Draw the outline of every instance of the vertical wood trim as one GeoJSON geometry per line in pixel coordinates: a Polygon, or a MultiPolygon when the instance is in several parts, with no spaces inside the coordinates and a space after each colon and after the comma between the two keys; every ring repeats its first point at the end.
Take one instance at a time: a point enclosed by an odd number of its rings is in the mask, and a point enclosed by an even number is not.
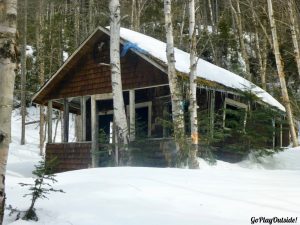
{"type": "Polygon", "coordinates": [[[53,142],[52,135],[52,113],[53,105],[51,100],[49,101],[48,102],[48,112],[47,110],[48,118],[48,143],[52,143],[53,142]]]}
{"type": "Polygon", "coordinates": [[[130,125],[129,129],[130,127],[130,140],[133,141],[135,140],[135,90],[130,90],[129,93],[129,109],[130,125]]]}
{"type": "Polygon", "coordinates": [[[92,166],[93,168],[96,167],[97,163],[96,162],[96,153],[98,146],[98,128],[96,103],[96,99],[94,95],[92,95],[91,98],[91,121],[92,145],[91,154],[92,162],[92,166]]]}
{"type": "Polygon", "coordinates": [[[81,100],[81,120],[82,126],[81,124],[82,129],[81,138],[82,141],[86,141],[86,99],[83,95],[80,100],[81,100]]]}
{"type": "Polygon", "coordinates": [[[64,119],[64,124],[63,129],[64,127],[63,138],[64,136],[63,141],[64,142],[68,142],[69,136],[69,104],[67,99],[65,97],[64,102],[64,115],[63,113],[64,119]]]}

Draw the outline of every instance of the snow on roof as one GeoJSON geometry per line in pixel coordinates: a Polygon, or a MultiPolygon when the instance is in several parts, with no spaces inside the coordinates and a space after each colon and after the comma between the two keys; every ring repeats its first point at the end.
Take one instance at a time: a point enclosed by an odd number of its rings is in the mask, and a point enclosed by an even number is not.
{"type": "MultiPolygon", "coordinates": [[[[203,78],[207,80],[213,81],[223,85],[234,89],[238,89],[244,91],[248,91],[250,90],[254,93],[264,102],[276,107],[284,112],[285,110],[284,106],[268,93],[259,87],[247,80],[238,75],[231,72],[227,70],[210,63],[200,58],[197,65],[197,76],[203,78]]],[[[121,28],[120,33],[122,39],[126,40],[135,44],[140,48],[144,50],[149,54],[154,57],[167,64],[166,49],[166,43],[163,42],[146,35],[125,28],[121,28]]],[[[175,66],[177,71],[189,74],[190,67],[189,58],[189,54],[179,49],[175,48],[175,58],[176,62],[175,66]]]]}

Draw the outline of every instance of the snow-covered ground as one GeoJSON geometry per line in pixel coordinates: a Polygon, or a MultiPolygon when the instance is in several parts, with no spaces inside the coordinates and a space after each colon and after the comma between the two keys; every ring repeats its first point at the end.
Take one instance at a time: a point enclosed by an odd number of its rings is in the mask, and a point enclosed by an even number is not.
{"type": "MultiPolygon", "coordinates": [[[[6,213],[4,224],[22,225],[26,224],[77,225],[92,225],[96,224],[111,225],[200,225],[242,225],[251,224],[251,218],[295,217],[300,216],[300,148],[287,150],[272,157],[267,157],[257,161],[250,158],[238,164],[231,164],[220,161],[214,166],[210,166],[201,159],[201,170],[120,167],[116,168],[102,168],[81,170],[57,174],[58,183],[53,186],[59,189],[63,189],[66,193],[52,193],[49,200],[41,200],[37,202],[37,213],[40,219],[36,222],[16,221],[6,213]]],[[[30,199],[21,197],[27,192],[26,188],[22,188],[18,183],[32,181],[30,174],[34,164],[39,160],[38,151],[38,125],[30,125],[27,130],[27,145],[20,147],[19,142],[19,115],[14,111],[13,122],[13,136],[8,165],[8,173],[6,181],[7,203],[22,210],[26,209],[29,205],[30,199]]],[[[30,116],[39,110],[30,109],[30,116]]],[[[299,217],[295,224],[300,224],[299,217]]]]}

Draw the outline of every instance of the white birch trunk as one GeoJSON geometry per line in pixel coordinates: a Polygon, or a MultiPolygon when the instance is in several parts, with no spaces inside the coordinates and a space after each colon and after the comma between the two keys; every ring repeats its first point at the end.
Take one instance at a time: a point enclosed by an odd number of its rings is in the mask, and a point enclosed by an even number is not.
{"type": "Polygon", "coordinates": [[[110,57],[112,82],[113,102],[115,123],[117,139],[118,139],[118,144],[121,148],[119,149],[120,155],[121,164],[125,164],[124,155],[127,148],[125,147],[129,141],[129,134],[124,104],[122,85],[121,76],[120,51],[120,5],[119,0],[110,0],[109,8],[110,10],[110,57]]]}
{"type": "Polygon", "coordinates": [[[173,33],[171,13],[171,0],[164,0],[165,27],[166,31],[167,48],[166,51],[168,63],[168,71],[169,85],[171,94],[172,110],[172,115],[174,127],[174,133],[176,148],[177,153],[179,154],[179,158],[182,163],[182,159],[185,159],[186,155],[184,143],[185,138],[184,125],[184,117],[182,105],[182,94],[175,67],[175,63],[174,44],[173,33]]]}
{"type": "Polygon", "coordinates": [[[189,154],[189,167],[192,168],[199,168],[199,164],[197,160],[198,144],[198,128],[197,105],[197,100],[196,96],[197,84],[197,78],[196,73],[197,69],[196,48],[195,24],[195,4],[194,0],[189,0],[189,31],[190,53],[190,73],[189,77],[190,81],[190,91],[189,95],[190,99],[190,105],[191,139],[191,148],[189,154]]]}
{"type": "Polygon", "coordinates": [[[290,19],[290,26],[292,38],[294,49],[294,55],[297,66],[298,74],[299,78],[300,76],[300,56],[298,40],[297,34],[296,30],[297,30],[296,22],[295,18],[296,18],[294,11],[295,6],[293,0],[288,0],[288,7],[290,19]]]}
{"type": "Polygon", "coordinates": [[[286,112],[289,125],[290,129],[291,136],[293,144],[294,147],[298,146],[298,141],[295,129],[294,120],[288,93],[285,78],[280,51],[279,46],[276,27],[274,15],[273,11],[272,0],[267,0],[269,17],[271,28],[272,33],[273,47],[278,73],[280,83],[281,87],[282,97],[283,103],[286,109],[286,112]]]}
{"type": "Polygon", "coordinates": [[[17,0],[4,1],[0,1],[0,71],[0,225],[3,221],[5,202],[5,179],[7,160],[9,148],[9,144],[11,139],[11,117],[13,101],[13,94],[15,78],[16,62],[16,33],[17,11],[17,0]]]}

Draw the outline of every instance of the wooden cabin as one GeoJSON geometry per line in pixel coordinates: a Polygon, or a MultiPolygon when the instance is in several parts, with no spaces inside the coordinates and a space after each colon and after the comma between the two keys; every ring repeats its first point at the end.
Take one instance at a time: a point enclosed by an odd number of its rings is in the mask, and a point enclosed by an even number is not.
{"type": "MultiPolygon", "coordinates": [[[[113,115],[113,109],[109,51],[110,35],[109,30],[99,27],[92,33],[33,97],[33,102],[42,105],[48,106],[48,120],[52,121],[53,109],[63,111],[63,139],[61,143],[53,143],[52,122],[48,126],[48,141],[46,145],[46,160],[57,156],[59,163],[57,171],[64,171],[92,167],[112,165],[117,157],[117,152],[114,148],[113,115]],[[80,119],[75,142],[69,140],[69,117],[70,113],[76,114],[80,119]]],[[[124,101],[128,118],[133,149],[136,150],[134,165],[163,167],[171,164],[174,146],[171,129],[163,125],[163,121],[170,121],[171,105],[170,92],[168,82],[167,69],[165,53],[165,43],[139,33],[121,27],[121,70],[124,101]],[[144,140],[135,145],[135,140],[144,140]]],[[[268,106],[284,114],[284,108],[279,102],[266,92],[243,78],[224,69],[218,67],[203,60],[199,60],[198,67],[198,79],[197,100],[199,107],[199,112],[208,114],[210,126],[214,127],[217,113],[226,108],[239,109],[247,109],[248,105],[239,94],[248,87],[259,99],[259,104],[268,106]]],[[[187,88],[184,81],[187,77],[189,65],[189,54],[175,48],[176,68],[183,81],[183,88],[187,88]]],[[[272,146],[283,146],[289,144],[288,135],[281,131],[277,134],[273,134],[272,146]]],[[[223,112],[222,116],[224,129],[226,125],[226,113],[223,112]]]]}

